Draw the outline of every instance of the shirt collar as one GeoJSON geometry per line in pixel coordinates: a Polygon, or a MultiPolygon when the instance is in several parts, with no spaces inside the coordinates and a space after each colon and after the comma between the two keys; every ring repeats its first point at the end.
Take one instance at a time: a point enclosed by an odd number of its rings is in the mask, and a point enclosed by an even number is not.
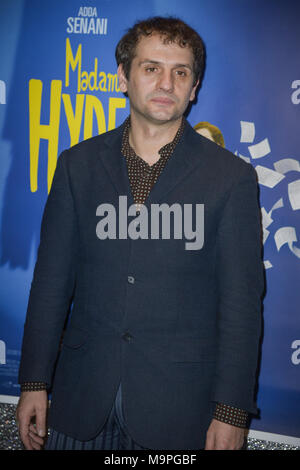
{"type": "MultiPolygon", "coordinates": [[[[122,147],[121,151],[123,155],[127,158],[136,158],[140,159],[140,157],[136,154],[134,150],[130,145],[129,140],[130,120],[130,116],[128,116],[124,124],[124,129],[122,139],[122,147]]],[[[184,117],[182,117],[181,124],[173,140],[162,147],[161,148],[158,153],[161,155],[161,158],[168,158],[173,153],[175,148],[179,141],[183,133],[186,121],[184,117]]]]}

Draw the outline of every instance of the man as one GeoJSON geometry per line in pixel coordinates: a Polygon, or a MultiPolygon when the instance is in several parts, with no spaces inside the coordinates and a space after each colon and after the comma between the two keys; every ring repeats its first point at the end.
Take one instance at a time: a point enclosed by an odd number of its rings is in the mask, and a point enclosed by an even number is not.
{"type": "Polygon", "coordinates": [[[204,45],[198,34],[180,20],[156,17],[136,24],[121,40],[116,49],[120,90],[130,97],[130,117],[120,128],[77,145],[60,156],[42,223],[41,239],[27,313],[19,378],[23,390],[17,412],[22,439],[27,449],[41,449],[46,432],[45,422],[47,401],[46,387],[52,390],[52,400],[49,414],[50,436],[47,449],[238,449],[242,447],[247,414],[256,412],[253,400],[260,328],[260,300],[263,287],[256,177],[254,169],[227,151],[196,133],[182,116],[193,100],[203,72],[204,45]],[[158,206],[165,211],[162,215],[163,223],[174,208],[174,223],[161,227],[152,215],[158,206]],[[191,242],[189,226],[196,213],[195,241],[191,242]],[[73,307],[67,322],[59,355],[59,345],[68,310],[73,300],[73,307]],[[138,217],[124,221],[124,214],[138,217]]]}

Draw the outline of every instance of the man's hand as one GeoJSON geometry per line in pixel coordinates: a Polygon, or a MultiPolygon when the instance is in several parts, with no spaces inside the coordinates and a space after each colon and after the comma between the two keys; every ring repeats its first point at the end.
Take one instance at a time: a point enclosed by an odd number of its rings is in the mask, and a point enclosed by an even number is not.
{"type": "Polygon", "coordinates": [[[47,395],[47,391],[34,391],[22,392],[17,408],[16,415],[19,428],[20,437],[24,445],[26,450],[41,450],[44,443],[44,439],[46,436],[46,417],[48,400],[47,395]]]}
{"type": "Polygon", "coordinates": [[[245,430],[241,428],[213,419],[208,429],[206,437],[206,441],[205,450],[237,450],[241,449],[244,443],[245,437],[245,430]]]}

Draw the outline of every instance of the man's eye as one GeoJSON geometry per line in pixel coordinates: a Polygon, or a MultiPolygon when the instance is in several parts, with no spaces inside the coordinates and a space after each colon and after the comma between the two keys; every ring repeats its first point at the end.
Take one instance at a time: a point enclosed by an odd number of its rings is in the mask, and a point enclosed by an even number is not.
{"type": "Polygon", "coordinates": [[[176,73],[178,75],[183,77],[186,76],[186,72],[181,70],[177,70],[176,73]]]}
{"type": "Polygon", "coordinates": [[[149,73],[154,72],[158,69],[155,67],[147,67],[146,70],[146,72],[151,72],[149,73]]]}

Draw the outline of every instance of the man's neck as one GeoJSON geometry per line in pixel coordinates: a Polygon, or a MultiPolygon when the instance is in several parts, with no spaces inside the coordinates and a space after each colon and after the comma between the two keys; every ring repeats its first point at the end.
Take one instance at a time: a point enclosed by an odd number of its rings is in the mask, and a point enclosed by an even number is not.
{"type": "Polygon", "coordinates": [[[129,142],[136,154],[150,165],[152,165],[158,161],[160,157],[158,152],[162,147],[170,142],[172,142],[181,124],[182,117],[174,121],[157,125],[157,124],[146,122],[136,118],[134,114],[131,114],[131,123],[129,133],[129,142]]]}

